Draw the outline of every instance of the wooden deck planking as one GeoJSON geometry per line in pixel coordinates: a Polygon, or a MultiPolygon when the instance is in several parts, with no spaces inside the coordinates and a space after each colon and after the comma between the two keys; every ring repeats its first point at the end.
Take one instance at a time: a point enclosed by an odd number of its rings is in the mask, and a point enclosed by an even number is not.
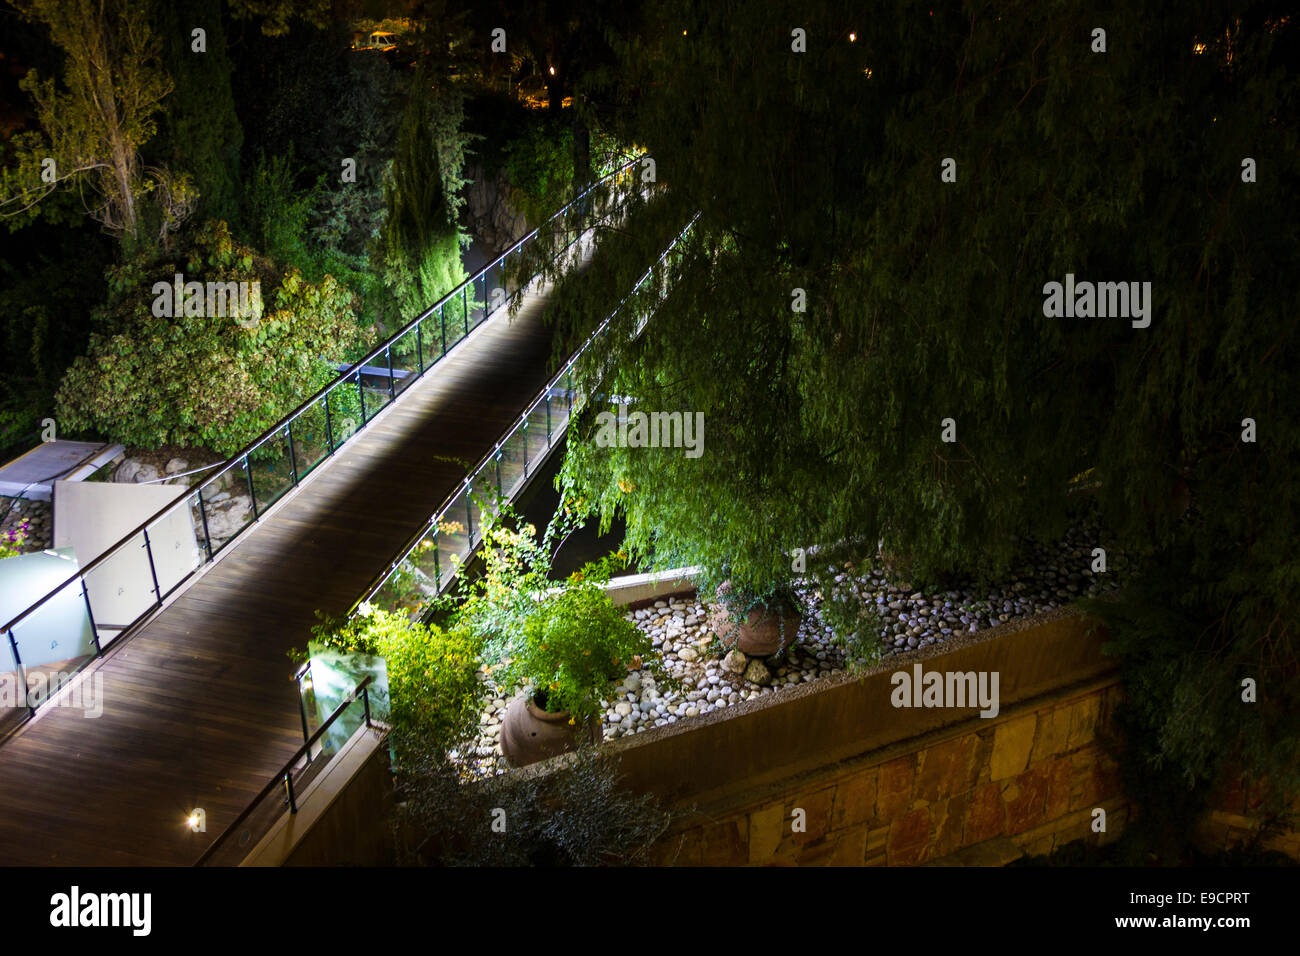
{"type": "Polygon", "coordinates": [[[288,649],[305,647],[316,609],[342,614],[412,532],[430,515],[549,379],[550,338],[541,319],[546,296],[533,294],[514,318],[497,317],[385,408],[381,418],[315,469],[303,487],[283,501],[153,620],[111,649],[83,680],[102,680],[104,714],[90,720],[71,708],[49,707],[0,748],[0,864],[181,865],[192,863],[302,743],[299,705],[288,649]],[[183,819],[196,806],[207,812],[207,834],[191,834],[183,819]]]}

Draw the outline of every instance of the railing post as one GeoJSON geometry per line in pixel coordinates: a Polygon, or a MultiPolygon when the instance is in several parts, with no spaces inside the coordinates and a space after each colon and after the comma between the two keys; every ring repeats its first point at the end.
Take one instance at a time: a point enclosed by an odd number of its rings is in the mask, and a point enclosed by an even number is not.
{"type": "Polygon", "coordinates": [[[422,337],[422,330],[423,320],[419,320],[416,324],[417,352],[417,358],[418,366],[421,376],[425,370],[423,360],[422,337]]]}
{"type": "Polygon", "coordinates": [[[296,456],[293,445],[292,430],[292,420],[285,427],[285,436],[288,447],[294,487],[298,485],[300,480],[296,462],[296,456]]]}
{"type": "Polygon", "coordinates": [[[32,705],[24,668],[13,631],[11,626],[6,632],[11,647],[11,651],[16,667],[22,693],[23,702],[30,714],[34,714],[36,708],[32,705]]]}
{"type": "Polygon", "coordinates": [[[145,547],[150,567],[157,604],[161,605],[162,597],[151,547],[148,529],[144,528],[143,533],[145,547]]]}
{"type": "Polygon", "coordinates": [[[432,537],[433,544],[435,579],[435,587],[441,592],[441,576],[437,537],[437,533],[436,529],[432,537]]]}
{"type": "Polygon", "coordinates": [[[472,516],[472,503],[470,494],[471,486],[467,481],[465,489],[467,524],[467,540],[472,549],[473,543],[474,532],[472,516]]]}
{"type": "Polygon", "coordinates": [[[205,544],[208,556],[208,560],[211,561],[213,556],[213,552],[206,512],[206,506],[202,490],[201,485],[197,494],[202,526],[204,534],[205,544]]]}
{"type": "Polygon", "coordinates": [[[548,449],[551,445],[552,441],[552,428],[551,413],[549,401],[549,388],[544,398],[546,413],[546,430],[548,449]]]}
{"type": "Polygon", "coordinates": [[[360,370],[358,368],[357,377],[358,394],[360,403],[361,417],[360,427],[364,427],[367,421],[366,416],[364,390],[362,384],[362,378],[360,370]]]}
{"type": "Polygon", "coordinates": [[[102,654],[102,649],[100,644],[91,604],[89,600],[88,592],[84,576],[81,580],[83,598],[86,606],[88,619],[91,625],[92,639],[95,645],[97,658],[102,654]]]}
{"type": "Polygon", "coordinates": [[[496,483],[499,494],[503,494],[501,475],[501,464],[502,456],[499,448],[495,457],[496,471],[496,483]]]}
{"type": "Polygon", "coordinates": [[[296,803],[292,779],[292,768],[285,770],[285,782],[287,797],[291,814],[296,814],[298,810],[296,803]]]}
{"type": "Polygon", "coordinates": [[[467,297],[468,287],[467,283],[462,289],[462,304],[465,333],[467,336],[470,330],[469,323],[468,295],[467,297]]]}
{"type": "Polygon", "coordinates": [[[324,398],[325,415],[326,421],[327,442],[329,450],[329,455],[333,455],[335,448],[332,432],[332,424],[329,399],[332,392],[327,392],[324,398]]]}
{"type": "Polygon", "coordinates": [[[523,476],[526,480],[528,476],[528,460],[527,421],[525,420],[521,426],[520,431],[523,447],[523,476]]]}
{"type": "Polygon", "coordinates": [[[362,688],[363,701],[365,717],[365,724],[368,728],[372,726],[370,707],[368,696],[368,686],[362,688]]]}
{"type": "Polygon", "coordinates": [[[446,335],[445,306],[440,304],[438,311],[439,311],[441,334],[441,347],[442,355],[445,356],[447,352],[446,335]]]}
{"type": "Polygon", "coordinates": [[[385,349],[387,359],[389,376],[389,381],[390,401],[395,399],[395,381],[393,364],[391,351],[392,351],[391,345],[385,349]]]}
{"type": "Polygon", "coordinates": [[[250,493],[250,500],[254,515],[255,521],[260,519],[260,515],[256,500],[256,497],[249,459],[246,454],[243,458],[243,462],[246,478],[250,493]]]}

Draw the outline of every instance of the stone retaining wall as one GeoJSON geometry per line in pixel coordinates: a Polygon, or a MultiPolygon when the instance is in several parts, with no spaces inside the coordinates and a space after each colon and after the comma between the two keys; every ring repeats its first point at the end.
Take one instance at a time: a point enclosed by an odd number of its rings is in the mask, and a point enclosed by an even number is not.
{"type": "Polygon", "coordinates": [[[1117,681],[1108,678],[1085,689],[1059,693],[988,720],[978,719],[847,762],[820,768],[780,783],[763,796],[726,809],[716,807],[696,812],[659,844],[656,862],[666,865],[796,864],[801,865],[914,865],[932,862],[1001,865],[1021,855],[1043,853],[1082,837],[1108,842],[1118,836],[1129,813],[1114,763],[1101,744],[1120,694],[1117,681]],[[1097,809],[1105,811],[1105,833],[1092,832],[1097,809]]]}

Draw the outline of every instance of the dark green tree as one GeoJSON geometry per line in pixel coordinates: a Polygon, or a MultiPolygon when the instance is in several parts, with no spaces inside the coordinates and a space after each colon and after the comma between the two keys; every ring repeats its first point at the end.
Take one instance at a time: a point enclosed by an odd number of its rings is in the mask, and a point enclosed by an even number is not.
{"type": "Polygon", "coordinates": [[[244,134],[236,112],[231,83],[232,62],[229,56],[221,0],[153,0],[150,19],[161,45],[161,59],[174,85],[159,123],[159,133],[149,150],[175,170],[189,171],[199,195],[196,211],[198,217],[232,220],[237,210],[240,154],[244,134]],[[204,52],[194,50],[194,29],[203,29],[204,52]]]}
{"type": "MultiPolygon", "coordinates": [[[[1162,695],[1137,702],[1146,770],[1203,789],[1235,753],[1283,788],[1297,784],[1295,615],[1300,608],[1300,563],[1296,553],[1300,424],[1295,306],[1300,297],[1296,209],[1299,22],[1268,2],[1200,2],[1177,10],[1141,1],[1095,15],[1060,1],[974,6],[894,3],[866,14],[853,3],[695,4],[664,0],[646,16],[659,29],[623,46],[628,139],[647,145],[669,190],[640,219],[652,231],[702,213],[673,269],[671,295],[638,338],[627,315],[607,338],[601,392],[636,396],[640,408],[705,414],[705,454],[688,460],[679,449],[597,448],[590,417],[571,436],[566,471],[572,494],[606,514],[624,513],[631,547],[661,566],[693,562],[757,585],[790,575],[790,548],[858,542],[867,561],[881,549],[912,575],[997,574],[1016,558],[1018,541],[1059,536],[1083,499],[1094,499],[1108,533],[1096,546],[1127,554],[1142,570],[1129,594],[1154,613],[1116,616],[1112,633],[1131,666],[1130,688],[1162,695]],[[1079,280],[1151,282],[1148,327],[1123,319],[1045,316],[1045,283],[1079,280]],[[1241,704],[1243,677],[1259,681],[1259,703],[1241,704]],[[1242,441],[1244,418],[1258,422],[1258,442],[1242,441]],[[1106,51],[1094,52],[1094,28],[1105,27],[1106,51]],[[1257,161],[1255,181],[1243,181],[1243,159],[1257,161]]],[[[576,342],[605,316],[571,310],[565,320],[576,342]]],[[[624,245],[625,274],[644,251],[624,245]]]]}

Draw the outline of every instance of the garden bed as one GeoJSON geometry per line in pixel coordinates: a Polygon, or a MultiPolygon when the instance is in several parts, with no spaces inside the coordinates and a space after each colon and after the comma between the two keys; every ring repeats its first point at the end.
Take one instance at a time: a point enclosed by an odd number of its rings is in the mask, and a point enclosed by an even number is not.
{"type": "MultiPolygon", "coordinates": [[[[815,590],[800,590],[808,609],[795,642],[784,654],[761,661],[727,652],[709,626],[710,608],[691,595],[673,595],[629,608],[626,616],[651,638],[666,671],[678,687],[661,686],[646,667],[630,671],[602,702],[604,739],[608,741],[732,707],[748,699],[781,693],[794,685],[832,678],[851,666],[844,649],[822,618],[823,596],[815,590]]],[[[914,589],[910,582],[892,579],[880,569],[854,575],[847,569],[835,577],[836,587],[852,588],[866,603],[875,605],[882,624],[881,659],[1052,610],[1078,598],[1095,596],[1119,586],[1117,574],[1096,575],[1089,569],[1096,534],[1075,528],[1055,546],[1034,547],[1032,561],[996,585],[980,588],[973,584],[942,591],[914,589]]],[[[494,693],[483,714],[477,739],[454,757],[476,775],[498,774],[510,769],[501,756],[499,733],[508,698],[496,692],[490,678],[484,675],[494,693]]],[[[873,661],[862,659],[853,663],[868,665],[873,661]]]]}

